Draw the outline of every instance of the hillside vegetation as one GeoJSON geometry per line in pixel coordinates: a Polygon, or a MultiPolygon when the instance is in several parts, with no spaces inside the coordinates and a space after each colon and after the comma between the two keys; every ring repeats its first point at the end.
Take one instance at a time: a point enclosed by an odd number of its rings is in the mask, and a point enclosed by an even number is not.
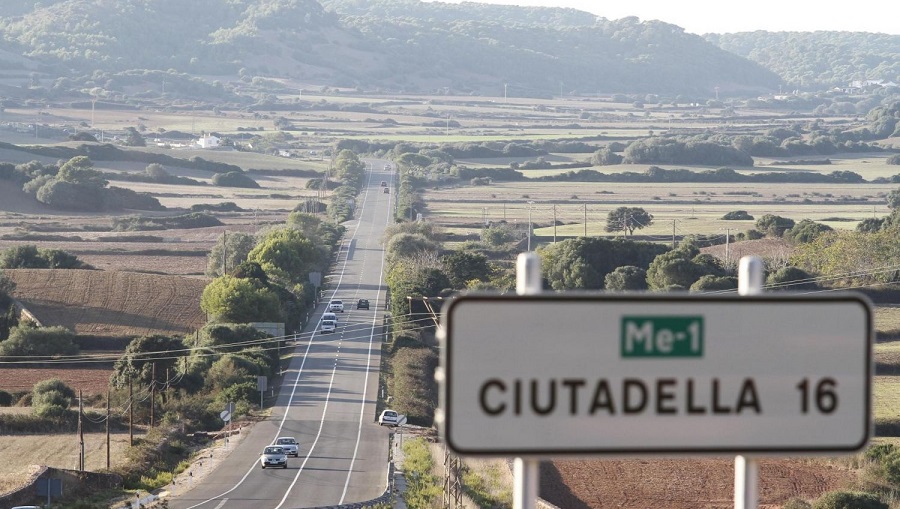
{"type": "MultiPolygon", "coordinates": [[[[474,4],[452,5],[414,0],[370,2],[328,1],[324,5],[313,0],[287,2],[271,0],[197,0],[186,3],[176,0],[65,0],[41,3],[5,2],[0,7],[0,48],[35,59],[43,66],[29,85],[53,95],[68,86],[88,92],[97,87],[107,87],[111,78],[119,89],[139,86],[172,95],[187,94],[226,97],[221,85],[200,85],[184,75],[240,76],[250,85],[257,76],[286,77],[330,86],[376,88],[422,92],[448,90],[457,93],[495,93],[506,84],[513,96],[547,96],[562,93],[620,92],[708,94],[717,85],[723,92],[776,90],[779,78],[759,65],[722,50],[676,26],[656,21],[640,22],[636,17],[611,20],[568,9],[529,9],[474,4]],[[151,73],[120,73],[136,69],[172,71],[173,79],[151,73]]],[[[277,92],[278,82],[266,84],[277,92]]]]}

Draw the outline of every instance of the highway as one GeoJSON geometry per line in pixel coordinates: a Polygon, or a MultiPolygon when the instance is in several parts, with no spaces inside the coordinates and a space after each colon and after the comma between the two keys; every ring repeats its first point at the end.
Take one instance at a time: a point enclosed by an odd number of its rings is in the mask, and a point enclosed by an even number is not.
{"type": "Polygon", "coordinates": [[[356,219],[349,221],[329,282],[328,293],[298,343],[270,418],[253,426],[221,465],[190,490],[168,500],[171,509],[281,509],[328,506],[370,500],[382,495],[387,486],[388,429],[378,426],[376,411],[385,293],[383,282],[384,258],[382,234],[389,221],[394,193],[384,194],[379,182],[393,183],[392,172],[384,170],[387,160],[365,160],[369,169],[367,182],[357,200],[356,219]],[[288,469],[261,469],[258,459],[263,448],[279,436],[294,436],[300,443],[299,458],[288,457],[288,469]],[[318,334],[316,327],[327,302],[333,298],[344,300],[345,313],[338,313],[338,326],[333,334],[318,334]],[[356,301],[361,298],[370,300],[370,310],[356,310],[356,301]]]}

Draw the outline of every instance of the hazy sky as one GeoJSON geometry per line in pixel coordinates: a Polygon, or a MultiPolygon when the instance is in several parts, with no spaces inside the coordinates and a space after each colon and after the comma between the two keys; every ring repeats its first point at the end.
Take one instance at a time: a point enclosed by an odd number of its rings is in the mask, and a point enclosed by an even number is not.
{"type": "MultiPolygon", "coordinates": [[[[683,27],[688,32],[699,34],[708,33],[728,33],[759,30],[776,31],[858,31],[900,34],[900,1],[890,0],[857,4],[837,2],[812,2],[793,0],[756,0],[749,2],[737,2],[726,0],[624,0],[613,1],[591,0],[479,0],[479,3],[488,3],[541,6],[570,7],[586,11],[611,19],[636,16],[643,20],[656,19],[683,27]]],[[[458,4],[459,0],[441,0],[458,4]]]]}

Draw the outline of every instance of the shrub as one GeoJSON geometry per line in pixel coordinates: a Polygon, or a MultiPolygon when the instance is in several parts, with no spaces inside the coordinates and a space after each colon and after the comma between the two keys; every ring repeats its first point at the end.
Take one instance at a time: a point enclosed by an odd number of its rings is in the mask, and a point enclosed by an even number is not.
{"type": "Polygon", "coordinates": [[[233,172],[222,173],[218,173],[213,176],[212,181],[213,185],[223,187],[256,188],[262,187],[253,179],[242,172],[232,171],[233,172]]]}
{"type": "Polygon", "coordinates": [[[889,509],[888,505],[880,500],[876,495],[868,493],[845,491],[835,491],[826,493],[814,502],[812,506],[813,509],[889,509]]]}
{"type": "Polygon", "coordinates": [[[109,208],[116,209],[153,210],[163,210],[166,208],[160,204],[158,199],[147,193],[139,193],[133,190],[119,187],[109,187],[106,192],[107,198],[107,204],[109,208]]]}
{"type": "Polygon", "coordinates": [[[788,499],[782,507],[782,509],[811,509],[811,504],[804,500],[799,498],[795,498],[788,499]]]}
{"type": "Polygon", "coordinates": [[[13,398],[12,394],[4,390],[0,390],[0,407],[7,407],[11,406],[13,402],[13,398]]]}
{"type": "Polygon", "coordinates": [[[724,220],[752,220],[755,218],[744,210],[736,210],[738,211],[733,211],[725,214],[722,218],[724,220]]]}
{"type": "Polygon", "coordinates": [[[756,229],[765,233],[770,236],[781,237],[785,231],[795,227],[795,222],[791,219],[771,214],[766,214],[756,221],[756,229]]]}
{"type": "Polygon", "coordinates": [[[60,326],[37,328],[21,325],[11,329],[8,339],[0,343],[0,357],[7,356],[36,356],[69,355],[77,354],[79,350],[74,341],[75,335],[72,331],[60,326]]]}
{"type": "Polygon", "coordinates": [[[750,240],[754,240],[761,239],[765,237],[764,233],[758,230],[754,229],[747,230],[745,239],[750,240]]]}
{"type": "Polygon", "coordinates": [[[434,412],[437,402],[437,388],[434,379],[434,372],[437,365],[437,355],[429,348],[402,348],[395,353],[391,361],[392,381],[391,393],[394,398],[393,408],[400,413],[406,415],[409,423],[425,426],[431,426],[434,418],[434,412]]]}
{"type": "Polygon", "coordinates": [[[766,282],[767,290],[809,291],[818,289],[815,279],[811,274],[797,267],[789,266],[782,268],[768,276],[766,282]]]}
{"type": "Polygon", "coordinates": [[[32,393],[32,404],[35,414],[41,417],[48,418],[55,418],[62,417],[67,411],[75,397],[75,392],[63,382],[58,379],[52,379],[39,382],[34,386],[32,393]]]}
{"type": "Polygon", "coordinates": [[[604,286],[606,290],[613,291],[642,290],[647,290],[646,270],[635,266],[620,266],[613,271],[607,274],[604,279],[604,286]]]}

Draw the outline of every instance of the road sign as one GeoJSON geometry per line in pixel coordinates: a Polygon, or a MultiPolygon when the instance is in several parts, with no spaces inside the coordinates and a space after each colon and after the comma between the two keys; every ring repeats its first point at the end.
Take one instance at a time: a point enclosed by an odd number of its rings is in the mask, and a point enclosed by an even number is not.
{"type": "Polygon", "coordinates": [[[227,410],[225,410],[220,413],[220,418],[225,422],[229,422],[231,419],[231,414],[232,413],[227,410]]]}
{"type": "Polygon", "coordinates": [[[582,294],[547,296],[462,296],[445,306],[441,409],[446,443],[460,455],[543,456],[602,454],[670,454],[719,455],[741,453],[826,453],[858,450],[867,443],[871,427],[871,383],[872,309],[866,298],[852,294],[820,296],[723,296],[582,294]]]}

